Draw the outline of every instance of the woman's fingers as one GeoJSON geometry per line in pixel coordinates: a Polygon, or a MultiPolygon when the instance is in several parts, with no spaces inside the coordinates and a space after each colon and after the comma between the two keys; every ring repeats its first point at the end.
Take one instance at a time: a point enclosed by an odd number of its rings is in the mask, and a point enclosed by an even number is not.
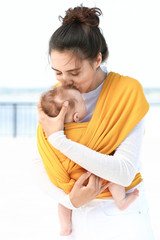
{"type": "Polygon", "coordinates": [[[83,205],[93,199],[92,193],[90,193],[90,189],[87,188],[88,184],[85,188],[84,186],[84,182],[89,178],[90,178],[91,174],[90,172],[85,172],[87,173],[82,174],[78,180],[77,180],[72,189],[69,195],[70,196],[70,200],[73,205],[73,206],[78,207],[82,206],[83,205]]]}
{"type": "Polygon", "coordinates": [[[72,189],[69,195],[70,196],[70,200],[75,207],[79,207],[90,201],[94,199],[109,186],[110,183],[105,184],[102,188],[102,179],[89,172],[85,172],[87,173],[82,174],[78,180],[77,180],[72,189]],[[84,187],[84,183],[88,178],[88,184],[85,186],[84,187]]]}
{"type": "Polygon", "coordinates": [[[102,178],[99,178],[98,180],[97,187],[100,189],[102,185],[102,178]]]}
{"type": "Polygon", "coordinates": [[[48,138],[51,134],[52,134],[56,132],[64,129],[64,121],[65,115],[67,111],[68,101],[64,103],[62,108],[58,116],[56,117],[50,117],[46,114],[44,112],[41,106],[41,101],[39,101],[38,105],[37,103],[38,114],[39,122],[45,132],[48,138]]]}
{"type": "Polygon", "coordinates": [[[101,193],[113,183],[109,182],[108,182],[104,185],[102,185],[103,181],[101,178],[93,174],[92,174],[89,179],[88,185],[87,186],[91,189],[93,190],[93,195],[94,193],[96,197],[101,193]]]}
{"type": "MultiPolygon", "coordinates": [[[[64,123],[65,116],[68,108],[68,103],[69,105],[68,101],[65,101],[63,104],[59,114],[58,115],[58,116],[54,118],[56,122],[56,118],[57,120],[58,123],[59,121],[59,125],[63,125],[64,123]]],[[[52,118],[48,117],[48,115],[46,115],[42,109],[40,100],[39,103],[37,105],[39,120],[40,123],[46,119],[48,119],[48,120],[52,118]]]]}
{"type": "Polygon", "coordinates": [[[95,189],[96,190],[100,188],[102,183],[102,179],[99,177],[93,174],[90,176],[90,178],[88,184],[89,187],[94,187],[95,189]]]}
{"type": "Polygon", "coordinates": [[[85,172],[87,173],[82,174],[76,182],[76,185],[80,186],[79,187],[83,186],[83,184],[86,180],[87,179],[91,176],[91,173],[89,172],[85,172]]]}
{"type": "Polygon", "coordinates": [[[59,120],[63,121],[64,123],[65,116],[68,108],[69,102],[67,101],[66,100],[63,104],[59,114],[58,115],[59,120]]]}
{"type": "Polygon", "coordinates": [[[100,188],[100,192],[99,195],[101,193],[113,183],[109,182],[107,183],[103,186],[100,188]]]}

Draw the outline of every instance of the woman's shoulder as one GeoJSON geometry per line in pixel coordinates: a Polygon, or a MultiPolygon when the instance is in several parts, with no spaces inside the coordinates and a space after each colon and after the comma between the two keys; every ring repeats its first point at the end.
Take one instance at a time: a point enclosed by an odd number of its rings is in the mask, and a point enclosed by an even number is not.
{"type": "Polygon", "coordinates": [[[141,88],[142,86],[140,82],[136,79],[132,77],[128,76],[125,76],[121,75],[121,77],[122,81],[127,85],[125,86],[136,88],[141,88]]]}
{"type": "Polygon", "coordinates": [[[112,72],[108,73],[111,74],[114,81],[117,87],[122,90],[142,91],[143,89],[143,88],[140,82],[136,79],[132,77],[119,74],[119,73],[112,72]]]}

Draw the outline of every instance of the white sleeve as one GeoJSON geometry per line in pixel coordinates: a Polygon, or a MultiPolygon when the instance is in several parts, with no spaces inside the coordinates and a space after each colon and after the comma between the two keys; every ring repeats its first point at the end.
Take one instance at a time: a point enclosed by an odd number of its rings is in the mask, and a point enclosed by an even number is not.
{"type": "Polygon", "coordinates": [[[137,125],[124,140],[117,148],[113,156],[102,154],[91,149],[85,146],[67,139],[62,130],[53,134],[48,138],[49,142],[56,148],[73,161],[92,173],[102,178],[107,180],[118,184],[124,186],[129,186],[133,180],[138,170],[139,164],[140,151],[141,149],[144,132],[144,120],[141,120],[137,125]]]}
{"type": "Polygon", "coordinates": [[[46,193],[53,199],[60,203],[66,207],[70,209],[75,209],[75,208],[72,204],[69,197],[69,194],[67,194],[61,189],[55,186],[50,180],[44,167],[43,161],[42,160],[40,156],[38,156],[32,160],[32,178],[33,180],[42,191],[46,193]]]}

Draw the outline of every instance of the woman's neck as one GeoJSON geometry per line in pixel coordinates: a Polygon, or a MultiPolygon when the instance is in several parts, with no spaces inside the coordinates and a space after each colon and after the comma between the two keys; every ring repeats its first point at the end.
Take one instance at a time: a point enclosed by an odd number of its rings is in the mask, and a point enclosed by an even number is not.
{"type": "Polygon", "coordinates": [[[106,71],[105,73],[99,66],[99,68],[96,73],[95,76],[95,77],[90,90],[91,91],[95,90],[105,79],[107,75],[106,71]]]}

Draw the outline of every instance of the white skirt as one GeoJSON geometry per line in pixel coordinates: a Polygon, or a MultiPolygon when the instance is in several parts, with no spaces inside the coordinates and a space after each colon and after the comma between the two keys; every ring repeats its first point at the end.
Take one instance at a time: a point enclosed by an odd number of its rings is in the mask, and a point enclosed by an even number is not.
{"type": "Polygon", "coordinates": [[[140,186],[137,188],[140,189],[140,196],[125,210],[119,210],[112,199],[103,200],[99,199],[94,200],[84,206],[73,211],[72,216],[72,225],[73,229],[72,233],[69,238],[73,240],[134,240],[154,240],[152,229],[150,221],[149,212],[147,201],[145,195],[140,186]]]}

